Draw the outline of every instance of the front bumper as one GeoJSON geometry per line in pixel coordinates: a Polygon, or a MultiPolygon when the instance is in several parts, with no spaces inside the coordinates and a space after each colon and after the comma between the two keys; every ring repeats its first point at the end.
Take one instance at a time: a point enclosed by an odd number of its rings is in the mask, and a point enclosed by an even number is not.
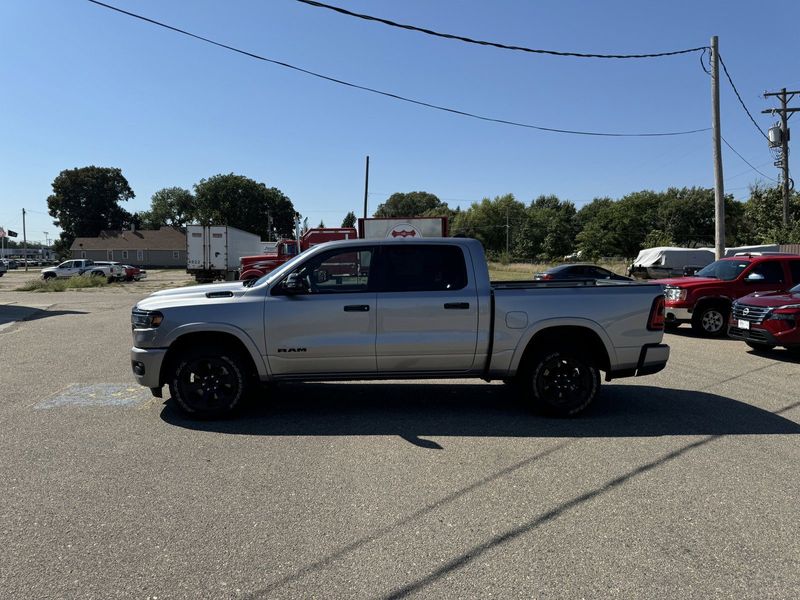
{"type": "Polygon", "coordinates": [[[682,323],[691,322],[692,316],[692,310],[689,308],[675,307],[665,306],[665,320],[667,324],[674,323],[682,323]]]}
{"type": "Polygon", "coordinates": [[[156,388],[160,390],[162,383],[160,379],[161,368],[167,351],[166,349],[146,349],[131,347],[131,365],[134,376],[139,384],[152,389],[156,388]]]}
{"type": "Polygon", "coordinates": [[[781,335],[777,335],[766,329],[751,326],[748,330],[734,326],[730,326],[728,330],[728,336],[731,338],[753,343],[775,346],[781,346],[789,348],[794,348],[800,346],[800,340],[797,329],[787,330],[781,335]]]}

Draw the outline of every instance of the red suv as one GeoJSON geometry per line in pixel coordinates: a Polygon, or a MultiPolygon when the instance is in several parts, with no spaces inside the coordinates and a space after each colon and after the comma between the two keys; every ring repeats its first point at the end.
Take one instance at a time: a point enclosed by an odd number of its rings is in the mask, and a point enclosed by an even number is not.
{"type": "Polygon", "coordinates": [[[800,254],[745,255],[723,258],[708,265],[692,276],[657,281],[665,286],[665,316],[667,328],[674,328],[683,323],[691,323],[693,329],[699,333],[710,336],[720,336],[726,333],[728,319],[733,301],[754,292],[771,292],[785,290],[800,283],[800,254]]]}
{"type": "Polygon", "coordinates": [[[741,298],[734,302],[728,335],[733,338],[743,340],[747,345],[756,350],[770,350],[777,346],[782,346],[794,351],[800,350],[800,284],[786,292],[774,293],[754,293],[741,298]]]}

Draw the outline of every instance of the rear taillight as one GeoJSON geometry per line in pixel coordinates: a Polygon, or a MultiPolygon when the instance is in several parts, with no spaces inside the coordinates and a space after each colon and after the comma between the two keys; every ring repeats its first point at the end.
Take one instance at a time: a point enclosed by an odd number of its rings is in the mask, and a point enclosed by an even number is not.
{"type": "Polygon", "coordinates": [[[659,295],[654,300],[652,304],[648,320],[647,329],[653,331],[664,330],[664,325],[665,321],[664,314],[665,301],[663,295],[659,295]]]}

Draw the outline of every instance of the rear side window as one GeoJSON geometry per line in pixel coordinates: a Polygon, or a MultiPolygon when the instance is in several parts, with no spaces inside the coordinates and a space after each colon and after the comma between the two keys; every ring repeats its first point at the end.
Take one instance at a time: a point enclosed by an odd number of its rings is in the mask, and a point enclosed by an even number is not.
{"type": "Polygon", "coordinates": [[[390,292],[431,291],[453,291],[465,288],[468,282],[464,255],[460,247],[447,245],[425,245],[409,243],[401,245],[388,245],[381,248],[381,284],[378,290],[390,292]]]}
{"type": "Polygon", "coordinates": [[[757,274],[763,276],[763,283],[782,283],[784,280],[784,272],[781,263],[777,261],[766,261],[755,265],[748,275],[749,278],[752,274],[757,274]]]}
{"type": "Polygon", "coordinates": [[[795,285],[800,283],[800,260],[791,260],[789,262],[791,278],[791,284],[795,285]]]}

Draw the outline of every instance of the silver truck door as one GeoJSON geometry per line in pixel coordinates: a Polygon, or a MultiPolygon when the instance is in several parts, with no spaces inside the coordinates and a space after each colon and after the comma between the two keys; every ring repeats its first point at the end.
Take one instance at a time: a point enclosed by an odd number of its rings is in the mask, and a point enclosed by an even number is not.
{"type": "Polygon", "coordinates": [[[375,373],[376,294],[370,289],[370,264],[373,251],[370,246],[338,249],[321,254],[302,264],[273,288],[265,306],[265,327],[267,356],[273,375],[363,373],[368,376],[375,373]],[[286,281],[301,285],[300,289],[287,290],[286,281]]]}
{"type": "Polygon", "coordinates": [[[476,286],[466,268],[465,256],[461,247],[454,245],[409,243],[381,246],[376,275],[380,271],[380,283],[376,282],[378,312],[376,350],[378,371],[400,373],[434,371],[464,372],[473,368],[477,344],[478,306],[476,286]]]}

